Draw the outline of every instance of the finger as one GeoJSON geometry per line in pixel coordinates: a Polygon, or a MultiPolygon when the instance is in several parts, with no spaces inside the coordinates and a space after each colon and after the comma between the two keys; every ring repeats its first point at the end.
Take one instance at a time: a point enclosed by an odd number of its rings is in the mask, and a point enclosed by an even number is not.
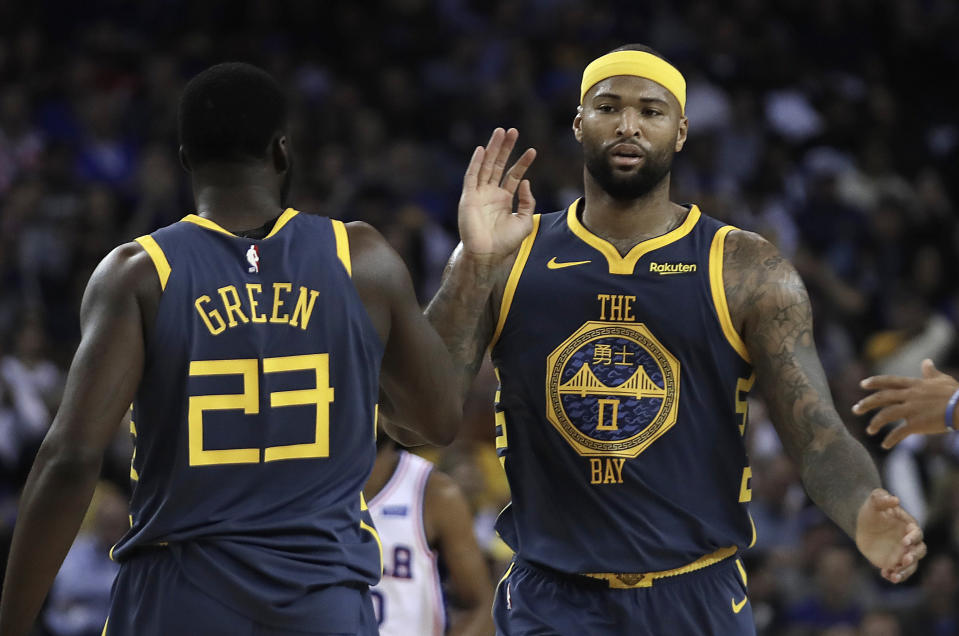
{"type": "Polygon", "coordinates": [[[535,208],[535,200],[532,194],[529,180],[523,180],[519,187],[519,195],[517,209],[517,214],[521,216],[530,216],[535,208]]]}
{"type": "Polygon", "coordinates": [[[860,382],[860,386],[865,389],[870,390],[897,389],[907,388],[916,384],[919,380],[916,378],[910,378],[901,376],[885,375],[879,375],[866,378],[860,382]]]}
{"type": "Polygon", "coordinates": [[[490,181],[490,177],[493,171],[495,162],[504,137],[506,132],[501,128],[495,128],[485,149],[484,157],[478,175],[478,185],[485,185],[490,181]]]}
{"type": "Polygon", "coordinates": [[[476,188],[478,176],[485,152],[482,146],[477,146],[474,151],[466,170],[463,187],[464,192],[476,188]]]}
{"type": "Polygon", "coordinates": [[[899,505],[899,499],[884,489],[876,488],[870,495],[870,504],[879,511],[889,511],[899,505]]]}
{"type": "Polygon", "coordinates": [[[934,378],[941,373],[936,369],[934,362],[930,359],[927,358],[922,361],[921,368],[923,378],[934,378]]]}
{"type": "Polygon", "coordinates": [[[903,582],[913,575],[917,571],[918,563],[914,563],[909,566],[901,570],[895,572],[890,580],[895,583],[899,583],[903,582]]]}
{"type": "Polygon", "coordinates": [[[518,135],[518,131],[514,128],[510,128],[506,133],[496,155],[492,172],[490,176],[490,182],[494,185],[499,185],[501,181],[509,157],[515,145],[518,135]]]}
{"type": "Polygon", "coordinates": [[[902,420],[906,420],[910,413],[910,407],[904,404],[894,404],[882,408],[873,416],[867,428],[877,431],[887,425],[902,420]]]}
{"type": "Polygon", "coordinates": [[[899,425],[886,435],[881,444],[882,447],[887,450],[891,449],[911,434],[913,433],[912,429],[906,424],[904,423],[899,425]]]}
{"type": "Polygon", "coordinates": [[[853,413],[861,415],[875,409],[904,402],[905,396],[905,390],[899,389],[888,389],[875,392],[868,395],[857,402],[853,407],[853,413]]]}
{"type": "Polygon", "coordinates": [[[517,188],[525,173],[532,163],[536,156],[536,151],[531,148],[526,150],[507,172],[502,185],[511,195],[515,193],[517,188]]]}

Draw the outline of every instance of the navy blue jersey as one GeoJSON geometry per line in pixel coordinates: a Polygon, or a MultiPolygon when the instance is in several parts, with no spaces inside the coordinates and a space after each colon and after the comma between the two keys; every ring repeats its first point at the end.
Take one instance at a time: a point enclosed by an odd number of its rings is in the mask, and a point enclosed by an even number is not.
{"type": "Polygon", "coordinates": [[[724,238],[731,229],[692,207],[683,223],[669,233],[637,244],[626,256],[582,226],[575,201],[569,210],[534,216],[534,230],[522,245],[508,280],[493,340],[492,358],[500,383],[496,404],[497,448],[511,487],[512,503],[502,512],[496,529],[521,558],[569,573],[650,573],[681,568],[711,554],[726,557],[755,539],[747,508],[750,473],[743,440],[746,418],[746,396],[754,381],[745,346],[731,323],[721,282],[724,238]]]}
{"type": "Polygon", "coordinates": [[[375,459],[374,416],[383,346],[351,280],[348,239],[343,223],[287,209],[262,241],[235,236],[207,219],[192,215],[138,240],[155,262],[163,289],[133,411],[135,450],[132,466],[131,528],[111,553],[121,563],[143,549],[168,549],[192,583],[229,605],[266,623],[316,628],[310,592],[329,585],[375,585],[381,573],[381,550],[361,492],[375,459]]]}

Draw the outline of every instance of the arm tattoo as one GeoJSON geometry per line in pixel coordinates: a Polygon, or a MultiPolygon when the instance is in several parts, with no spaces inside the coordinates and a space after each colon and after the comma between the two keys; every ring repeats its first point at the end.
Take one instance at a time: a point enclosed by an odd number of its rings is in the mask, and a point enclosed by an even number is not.
{"type": "Polygon", "coordinates": [[[454,365],[458,372],[461,397],[465,400],[482,363],[486,348],[491,339],[494,327],[494,316],[492,308],[492,287],[499,277],[496,271],[479,271],[455,252],[445,269],[441,287],[426,309],[426,316],[444,341],[453,359],[454,365]]]}
{"type": "Polygon", "coordinates": [[[730,312],[743,337],[756,370],[757,380],[775,427],[788,455],[799,466],[803,483],[811,499],[850,536],[854,537],[859,508],[871,490],[880,486],[878,473],[868,452],[849,434],[834,407],[827,382],[814,344],[812,312],[807,293],[798,273],[769,243],[754,234],[733,231],[727,238],[724,262],[724,281],[730,312]]]}

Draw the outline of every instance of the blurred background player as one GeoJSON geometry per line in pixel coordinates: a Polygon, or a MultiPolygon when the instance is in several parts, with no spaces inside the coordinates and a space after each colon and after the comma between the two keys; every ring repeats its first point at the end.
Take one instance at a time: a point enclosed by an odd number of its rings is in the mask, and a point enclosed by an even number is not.
{"type": "Polygon", "coordinates": [[[490,610],[493,588],[487,567],[473,532],[471,510],[461,490],[450,477],[434,469],[433,464],[423,458],[398,448],[393,440],[383,434],[378,437],[376,461],[364,492],[383,546],[384,570],[382,580],[371,590],[380,631],[385,636],[405,636],[411,634],[426,636],[483,636],[494,632],[490,610]]]}
{"type": "Polygon", "coordinates": [[[178,112],[181,163],[191,176],[197,213],[110,252],[90,278],[81,309],[82,338],[67,379],[63,400],[27,480],[14,533],[0,611],[0,635],[23,636],[28,632],[89,504],[105,452],[131,403],[135,449],[129,477],[134,481],[128,531],[110,553],[120,566],[103,635],[347,633],[376,634],[369,587],[380,578],[382,552],[361,492],[374,461],[374,406],[381,391],[389,405],[409,412],[412,433],[434,444],[448,444],[456,434],[462,409],[452,395],[451,366],[441,340],[422,316],[403,262],[373,227],[302,214],[286,206],[291,174],[287,99],[278,83],[264,71],[248,64],[226,63],[207,68],[186,84],[178,112]],[[259,256],[253,268],[246,256],[252,249],[259,256]]]}
{"type": "Polygon", "coordinates": [[[506,169],[518,132],[496,129],[486,147],[476,147],[466,172],[459,209],[460,245],[427,312],[460,366],[460,389],[464,393],[488,349],[501,384],[496,396],[497,449],[511,485],[512,502],[499,517],[497,530],[518,556],[498,587],[494,609],[498,632],[515,635],[580,629],[593,634],[755,634],[744,569],[736,553],[754,544],[757,533],[748,514],[751,474],[744,442],[749,391],[758,383],[777,431],[812,500],[854,540],[858,549],[891,583],[908,579],[927,550],[917,523],[880,484],[879,473],[865,449],[849,434],[835,410],[813,340],[811,307],[801,278],[769,242],[669,199],[673,155],[683,149],[687,138],[686,81],[674,66],[646,45],[626,45],[592,61],[583,72],[580,104],[571,126],[583,150],[585,196],[559,212],[535,215],[530,183],[522,178],[537,153],[530,148],[506,169]]]}

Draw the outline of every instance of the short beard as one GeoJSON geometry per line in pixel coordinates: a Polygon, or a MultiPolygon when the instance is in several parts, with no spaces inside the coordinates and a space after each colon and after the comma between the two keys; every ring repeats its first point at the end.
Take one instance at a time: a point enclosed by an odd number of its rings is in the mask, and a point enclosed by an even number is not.
{"type": "Polygon", "coordinates": [[[674,153],[670,147],[655,155],[646,154],[643,166],[635,173],[628,175],[617,174],[616,170],[610,164],[608,154],[601,150],[597,151],[586,148],[584,154],[585,166],[593,178],[610,197],[617,200],[630,200],[637,199],[645,195],[658,185],[670,172],[674,153]]]}

